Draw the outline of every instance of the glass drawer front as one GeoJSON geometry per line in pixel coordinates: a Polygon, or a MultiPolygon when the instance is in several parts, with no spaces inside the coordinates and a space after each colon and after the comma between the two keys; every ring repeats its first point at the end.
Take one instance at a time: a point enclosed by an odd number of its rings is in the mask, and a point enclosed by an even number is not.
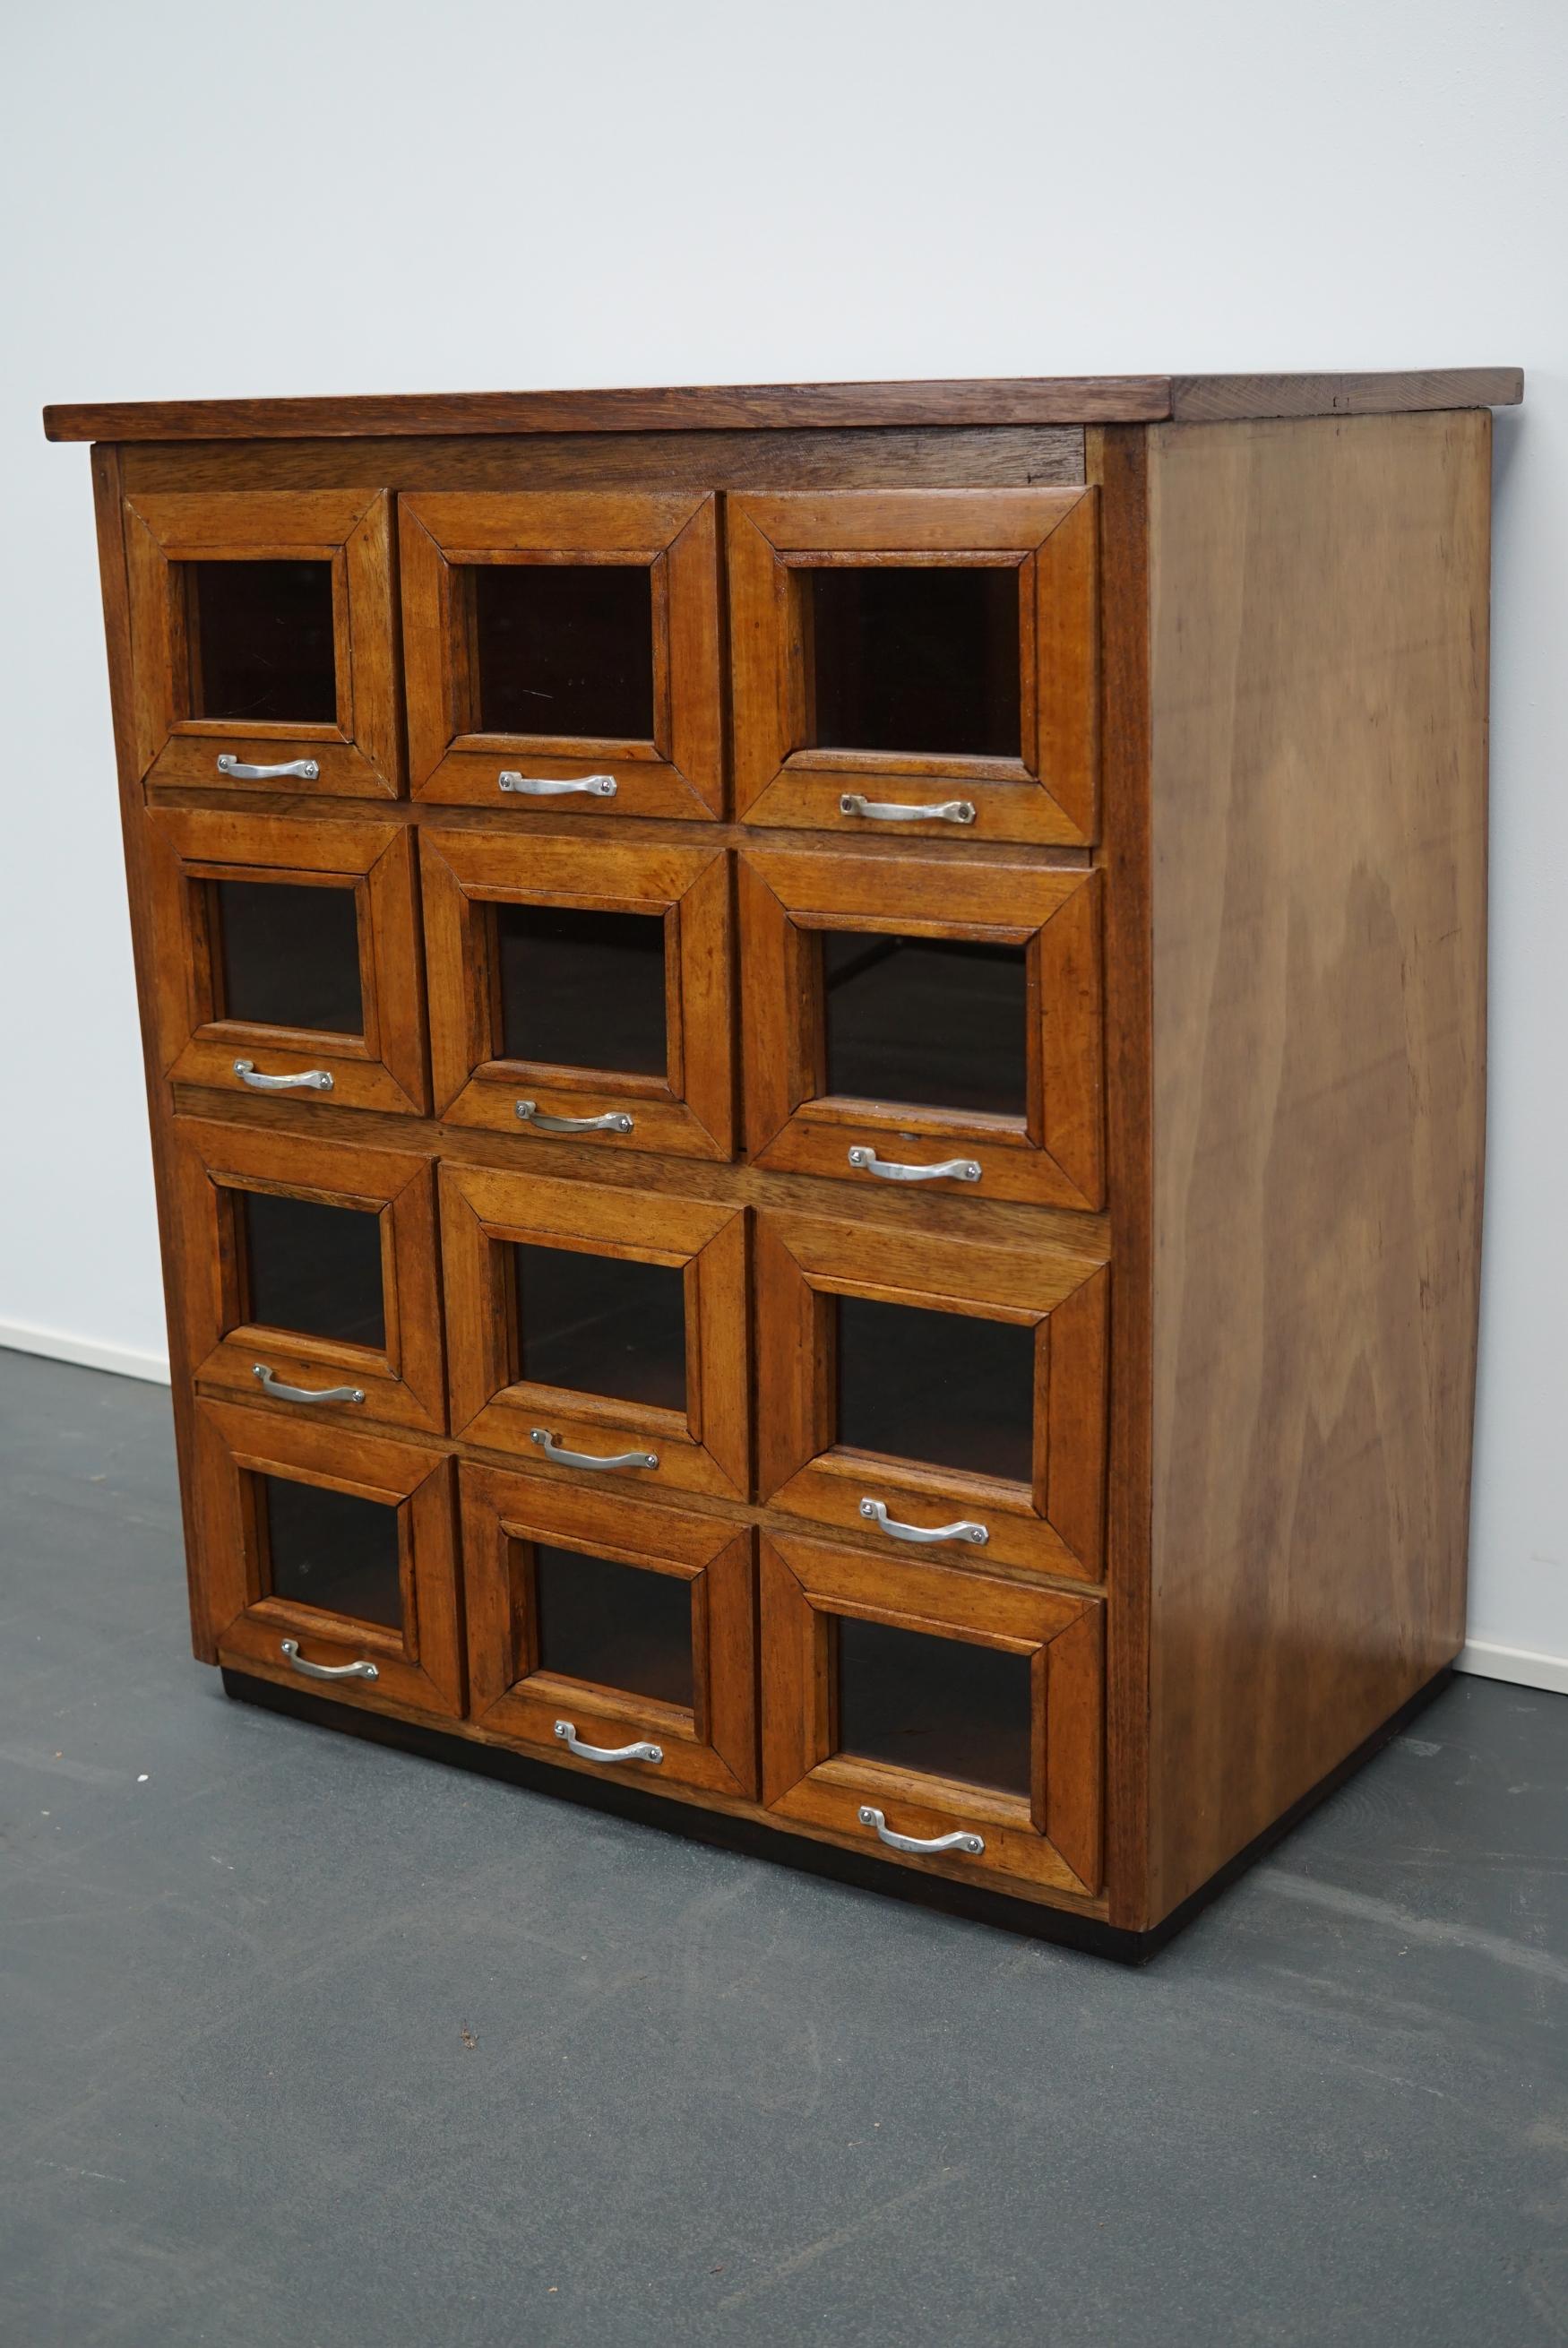
{"type": "Polygon", "coordinates": [[[1031,1327],[843,1295],[835,1299],[837,1353],[837,1443],[901,1459],[1029,1483],[1032,1476],[1036,1334],[1031,1327]]]}
{"type": "Polygon", "coordinates": [[[385,1344],[381,1218],[376,1212],[278,1194],[238,1191],[244,1262],[243,1322],[381,1350],[385,1344]]]}
{"type": "Polygon", "coordinates": [[[829,1095],[1022,1118],[1028,1109],[1029,989],[1026,950],[1020,946],[837,930],[822,932],[825,1092],[829,1095]]]}
{"type": "Polygon", "coordinates": [[[331,561],[205,561],[182,565],[187,582],[191,715],[197,718],[231,720],[238,723],[333,724],[338,714],[331,561]]]}
{"type": "Polygon", "coordinates": [[[850,1756],[1028,1797],[1030,1791],[1031,1702],[1029,1657],[845,1616],[837,1619],[837,1749],[850,1756]]]}
{"type": "Polygon", "coordinates": [[[811,667],[807,693],[815,718],[806,736],[807,746],[925,755],[1020,758],[1019,569],[1016,564],[1002,569],[936,565],[907,569],[846,566],[808,570],[802,576],[810,598],[811,667]]]}
{"type": "Polygon", "coordinates": [[[223,1016],[233,1021],[358,1035],[364,1025],[355,894],[351,888],[316,887],[288,882],[217,881],[211,884],[218,902],[223,1016]]]}
{"type": "Polygon", "coordinates": [[[396,1630],[403,1623],[397,1509],[315,1485],[267,1474],[258,1477],[262,1493],[269,1592],[276,1599],[396,1630]]]}
{"type": "Polygon", "coordinates": [[[518,1378],[531,1385],[551,1386],[683,1412],[686,1406],[686,1332],[683,1277],[680,1268],[528,1243],[512,1244],[518,1309],[518,1378]]]}
{"type": "Polygon", "coordinates": [[[474,566],[470,572],[475,615],[475,659],[481,732],[494,735],[613,738],[651,742],[655,722],[651,572],[642,566],[495,563],[474,566]]]}
{"type": "Polygon", "coordinates": [[[664,962],[665,925],[661,916],[589,911],[549,905],[497,904],[494,910],[497,933],[502,1056],[517,1061],[661,1077],[668,1068],[664,962]]]}
{"type": "Polygon", "coordinates": [[[534,1542],[532,1550],[538,1669],[690,1709],[692,1704],[692,1583],[682,1578],[631,1567],[553,1545],[534,1542]]]}

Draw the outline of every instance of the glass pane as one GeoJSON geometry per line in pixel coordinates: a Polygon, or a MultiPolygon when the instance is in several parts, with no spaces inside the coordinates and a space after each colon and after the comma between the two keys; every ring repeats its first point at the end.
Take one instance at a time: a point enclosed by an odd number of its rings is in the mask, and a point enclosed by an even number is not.
{"type": "Polygon", "coordinates": [[[662,1076],[667,1071],[662,917],[534,905],[498,905],[495,907],[504,1057],[543,1064],[662,1076]]]}
{"type": "Polygon", "coordinates": [[[808,571],[815,725],[808,738],[813,746],[926,754],[1021,757],[1019,654],[1020,608],[1016,567],[866,568],[848,566],[808,571]]]}
{"type": "Polygon", "coordinates": [[[265,1473],[257,1478],[262,1486],[271,1593],[280,1599],[396,1629],[402,1625],[397,1508],[265,1473]]]}
{"type": "Polygon", "coordinates": [[[190,582],[192,715],[211,719],[333,725],[337,715],[331,563],[318,561],[199,561],[185,566],[190,582]]]}
{"type": "Polygon", "coordinates": [[[680,1269],[528,1244],[513,1243],[518,1330],[518,1377],[527,1382],[684,1411],[685,1404],[685,1329],[682,1273],[680,1269]]]}
{"type": "Polygon", "coordinates": [[[1032,1480],[1034,1333],[1031,1327],[854,1297],[837,1298],[837,1443],[890,1457],[1029,1483],[1032,1480]]]}
{"type": "Polygon", "coordinates": [[[871,1100],[1022,1117],[1027,1112],[1028,976],[1025,947],[830,930],[822,933],[826,1091],[871,1100]]]}
{"type": "Polygon", "coordinates": [[[353,888],[225,880],[212,884],[219,910],[218,959],[222,988],[221,1015],[231,1020],[358,1035],[363,1032],[364,1017],[359,969],[357,907],[353,888]]]}
{"type": "Polygon", "coordinates": [[[1031,1725],[1029,1659],[970,1643],[845,1617],[838,1619],[838,1750],[865,1758],[1030,1797],[1031,1725]]]}
{"type": "Polygon", "coordinates": [[[241,1317],[257,1324],[384,1350],[385,1344],[380,1215],[374,1211],[272,1194],[241,1191],[237,1194],[243,1235],[246,1299],[241,1317]]]}
{"type": "Polygon", "coordinates": [[[541,1669],[690,1709],[692,1704],[691,1583],[685,1580],[537,1542],[533,1550],[538,1662],[541,1669]]]}
{"type": "Polygon", "coordinates": [[[505,563],[472,567],[480,730],[493,733],[651,740],[653,730],[651,572],[643,565],[523,565],[505,563]]]}

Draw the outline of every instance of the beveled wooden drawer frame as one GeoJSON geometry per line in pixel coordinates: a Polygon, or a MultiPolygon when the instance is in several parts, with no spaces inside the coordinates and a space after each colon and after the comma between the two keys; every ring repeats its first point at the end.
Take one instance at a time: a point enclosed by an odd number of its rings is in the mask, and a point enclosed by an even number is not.
{"type": "Polygon", "coordinates": [[[866,1531],[860,1503],[868,1497],[907,1503],[920,1524],[979,1520],[989,1534],[983,1550],[954,1548],[951,1558],[977,1567],[1016,1566],[1085,1581],[1101,1579],[1103,1554],[1110,1270],[1102,1262],[1043,1243],[1028,1251],[911,1234],[905,1240],[856,1223],[759,1209],[754,1237],[759,1496],[773,1508],[843,1530],[866,1531]],[[1034,1330],[1034,1475],[1030,1485],[874,1454],[836,1445],[832,1310],[839,1295],[990,1319],[1034,1330]]]}
{"type": "Polygon", "coordinates": [[[580,1484],[600,1471],[549,1465],[531,1437],[541,1426],[565,1448],[594,1456],[650,1447],[660,1460],[657,1470],[612,1471],[604,1480],[634,1484],[639,1490],[697,1492],[744,1500],[750,1493],[749,1365],[746,1237],[744,1210],[652,1192],[632,1193],[579,1179],[569,1181],[446,1163],[441,1170],[441,1219],[449,1332],[453,1430],[469,1443],[516,1453],[548,1478],[580,1484]],[[516,1295],[504,1257],[511,1241],[660,1264],[681,1271],[685,1301],[687,1400],[684,1412],[514,1380],[516,1295]]]}
{"type": "MultiPolygon", "coordinates": [[[[288,817],[251,811],[156,808],[144,815],[155,959],[154,985],[162,1069],[169,1081],[242,1091],[235,1058],[260,1058],[263,1074],[309,1067],[331,1074],[333,1106],[418,1115],[429,1105],[413,839],[408,825],[355,819],[288,817]],[[225,880],[351,886],[355,899],[364,1031],[359,1036],[232,1020],[224,1015],[208,883],[225,880]]],[[[292,1097],[319,1102],[318,1092],[292,1097]]]]}
{"type": "Polygon", "coordinates": [[[643,1500],[465,1463],[461,1477],[472,1717],[484,1728],[536,1747],[562,1766],[740,1797],[755,1796],[755,1606],[751,1531],[727,1521],[666,1509],[643,1500]],[[533,1540],[561,1546],[686,1581],[692,1591],[693,1706],[686,1708],[538,1669],[531,1570],[524,1551],[533,1540]],[[581,1741],[612,1748],[637,1739],[655,1739],[664,1750],[661,1764],[603,1765],[571,1757],[554,1730],[556,1720],[569,1717],[581,1741]]]}
{"type": "Polygon", "coordinates": [[[297,1642],[302,1660],[333,1669],[354,1661],[374,1661],[378,1676],[374,1682],[351,1677],[333,1682],[333,1698],[375,1708],[384,1700],[424,1712],[462,1717],[466,1693],[456,1545],[455,1461],[429,1447],[199,1397],[195,1407],[197,1503],[207,1604],[220,1659],[229,1665],[306,1684],[282,1651],[284,1638],[297,1642]],[[397,1508],[404,1626],[400,1631],[287,1601],[267,1592],[262,1560],[264,1538],[248,1478],[251,1473],[276,1475],[397,1508]]]}
{"type": "Polygon", "coordinates": [[[863,1804],[881,1808],[891,1829],[920,1839],[978,1828],[986,1846],[980,1855],[945,1854],[959,1874],[1012,1877],[1082,1895],[1097,1892],[1102,1873],[1102,1605],[1096,1600],[916,1563],[894,1564],[812,1540],[770,1534],[762,1538],[764,1802],[771,1811],[880,1845],[856,1814],[863,1804]],[[840,1616],[970,1642],[1030,1660],[1032,1787],[1027,1797],[844,1754],[837,1749],[834,1624],[840,1616]]]}
{"type": "Polygon", "coordinates": [[[169,1129],[180,1249],[176,1286],[193,1376],[203,1385],[220,1387],[268,1412],[297,1415],[303,1407],[325,1420],[445,1432],[446,1425],[434,1162],[423,1156],[206,1120],[177,1117],[169,1129]],[[244,1321],[243,1237],[235,1202],[236,1191],[270,1193],[374,1211],[379,1220],[385,1345],[375,1348],[244,1321]],[[270,1397],[254,1376],[258,1361],[272,1369],[279,1381],[309,1390],[351,1385],[363,1394],[363,1403],[302,1406],[270,1397]]]}
{"type": "Polygon", "coordinates": [[[739,857],[747,1144],[757,1164],[867,1185],[877,1178],[851,1165],[849,1148],[868,1144],[886,1158],[976,1156],[983,1168],[979,1183],[932,1185],[982,1198],[1095,1210],[1104,1201],[1104,1138],[1101,877],[1097,871],[978,858],[875,857],[842,851],[746,849],[739,857]],[[1020,1118],[855,1099],[826,1094],[820,938],[835,930],[1023,946],[1028,975],[1027,1113],[1020,1118]]]}
{"type": "Polygon", "coordinates": [[[846,791],[889,802],[941,803],[960,794],[974,805],[973,838],[1081,846],[1096,839],[1099,819],[1098,492],[1085,489],[845,490],[733,496],[726,501],[737,811],[748,823],[897,835],[930,831],[920,821],[866,824],[844,814],[838,802],[846,791]],[[933,564],[1017,569],[1020,579],[1020,751],[1017,758],[808,747],[810,617],[802,582],[808,571],[837,563],[898,569],[933,564]]]}
{"type": "Polygon", "coordinates": [[[402,713],[397,686],[390,495],[380,489],[138,493],[123,505],[138,768],[151,784],[266,791],[278,785],[225,775],[216,766],[220,752],[260,766],[313,759],[320,769],[315,778],[292,778],[287,788],[300,795],[389,797],[401,789],[402,713]],[[186,561],[323,560],[331,563],[337,707],[335,724],[201,718],[190,711],[189,617],[179,565],[186,561]]]}
{"type": "Polygon", "coordinates": [[[733,1148],[734,1089],[729,877],[723,850],[647,842],[438,829],[420,826],[433,1068],[438,1116],[452,1122],[518,1137],[528,1132],[516,1113],[519,1096],[533,1099],[546,1114],[570,1117],[625,1108],[636,1119],[631,1136],[603,1130],[579,1137],[607,1152],[657,1150],[691,1158],[727,1159],[733,1148]],[[658,915],[663,921],[667,1076],[589,1070],[502,1057],[491,905],[507,903],[658,915]]]}
{"type": "Polygon", "coordinates": [[[412,786],[417,798],[491,808],[526,820],[531,810],[558,815],[577,806],[599,814],[712,819],[723,814],[716,498],[629,490],[603,492],[418,492],[398,499],[412,786]],[[638,565],[651,570],[652,597],[653,725],[651,740],[481,732],[467,568],[503,562],[638,565]],[[608,773],[618,786],[614,797],[547,800],[501,795],[497,777],[504,768],[559,780],[608,773]]]}

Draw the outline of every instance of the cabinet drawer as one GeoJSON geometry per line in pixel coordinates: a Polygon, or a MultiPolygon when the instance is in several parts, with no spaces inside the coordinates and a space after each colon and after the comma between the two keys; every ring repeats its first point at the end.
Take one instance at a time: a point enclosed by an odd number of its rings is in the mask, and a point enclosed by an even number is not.
{"type": "Polygon", "coordinates": [[[1103,1107],[1100,874],[1082,868],[1057,871],[1000,861],[753,850],[741,857],[747,1147],[760,1165],[864,1183],[913,1180],[980,1198],[1096,1209],[1103,1200],[1103,1107]]]}
{"type": "Polygon", "coordinates": [[[159,809],[148,814],[158,1025],[163,1069],[171,1081],[402,1113],[420,1113],[428,1104],[413,849],[407,827],[384,821],[276,817],[236,811],[159,809]]]}
{"type": "Polygon", "coordinates": [[[905,1856],[963,1874],[1000,1875],[1092,1896],[1102,1879],[1102,1611],[1099,1601],[928,1565],[897,1565],[812,1540],[764,1536],[762,1546],[764,1803],[772,1810],[885,1850],[885,1834],[931,1847],[905,1856]]]}
{"type": "Polygon", "coordinates": [[[1101,1571],[1105,1468],[1108,1266],[1092,1257],[1042,1245],[1026,1251],[935,1239],[761,1210],[755,1232],[760,1498],[779,1509],[865,1534],[903,1559],[925,1550],[1094,1581],[1101,1571]]]}
{"type": "Polygon", "coordinates": [[[401,784],[400,716],[397,701],[389,495],[362,489],[138,494],[124,507],[133,677],[132,714],[141,770],[153,784],[371,797],[395,795],[401,784]]]}
{"type": "Polygon", "coordinates": [[[451,1121],[534,1139],[550,1134],[589,1142],[597,1148],[664,1151],[697,1158],[728,1158],[733,1135],[729,886],[723,850],[425,829],[421,842],[436,1112],[451,1121]]]}
{"type": "Polygon", "coordinates": [[[1082,845],[1096,839],[1098,816],[1097,490],[1078,489],[804,493],[731,499],[728,523],[738,813],[755,824],[1082,845]]]}
{"type": "Polygon", "coordinates": [[[636,1500],[466,1464],[460,1472],[473,1718],[559,1761],[649,1784],[674,1783],[731,1795],[755,1795],[755,1617],[752,1535],[746,1529],[636,1500]]]}
{"type": "Polygon", "coordinates": [[[195,1466],[201,1585],[222,1663],[330,1687],[334,1695],[374,1706],[387,1700],[439,1715],[462,1715],[464,1673],[457,1601],[453,1464],[429,1450],[386,1438],[200,1399],[195,1413],[195,1466]]]}
{"type": "Polygon", "coordinates": [[[518,1453],[537,1468],[564,1453],[549,1474],[578,1482],[610,1476],[643,1486],[748,1498],[749,1456],[746,1256],[743,1210],[705,1202],[448,1164],[441,1171],[441,1218],[451,1341],[450,1383],[454,1431],[474,1444],[518,1453]]]}
{"type": "Polygon", "coordinates": [[[434,1165],[419,1156],[177,1117],[170,1128],[179,1250],[173,1270],[189,1356],[198,1382],[226,1388],[273,1411],[445,1431],[434,1165]]]}
{"type": "Polygon", "coordinates": [[[711,819],[723,813],[717,536],[713,495],[616,492],[418,493],[400,499],[403,605],[413,783],[415,796],[530,815],[569,812],[711,819]]]}

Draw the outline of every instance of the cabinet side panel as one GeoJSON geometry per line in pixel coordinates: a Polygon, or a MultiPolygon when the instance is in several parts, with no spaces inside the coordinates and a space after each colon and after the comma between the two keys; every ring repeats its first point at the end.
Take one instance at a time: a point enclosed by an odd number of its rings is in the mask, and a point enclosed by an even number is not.
{"type": "Polygon", "coordinates": [[[1177,1904],[1373,1732],[1462,1644],[1482,1164],[1490,416],[1474,413],[1158,427],[1150,437],[1153,807],[1154,1268],[1151,1923],[1177,1904]]]}

